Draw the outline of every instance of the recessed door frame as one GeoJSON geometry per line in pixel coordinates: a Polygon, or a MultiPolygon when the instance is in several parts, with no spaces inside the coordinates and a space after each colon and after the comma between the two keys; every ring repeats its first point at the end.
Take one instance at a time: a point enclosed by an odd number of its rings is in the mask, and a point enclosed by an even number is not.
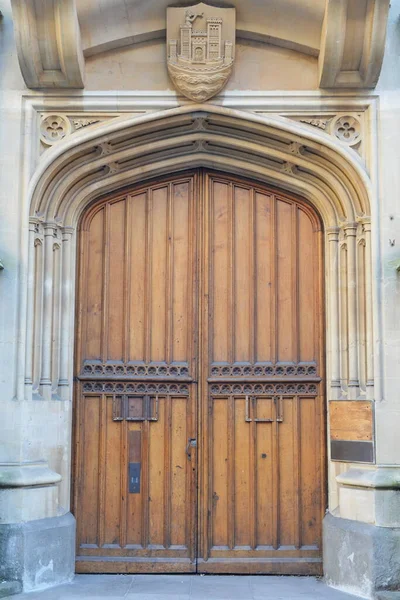
{"type": "MultiPolygon", "coordinates": [[[[382,320],[379,283],[380,233],[371,215],[379,209],[374,167],[370,173],[367,166],[373,158],[369,150],[376,147],[375,106],[373,100],[361,103],[365,116],[364,140],[367,145],[367,165],[335,138],[299,122],[281,117],[282,105],[290,114],[297,115],[300,108],[298,97],[283,98],[268,94],[262,98],[231,99],[230,108],[213,104],[177,106],[166,110],[162,100],[154,112],[154,101],[139,99],[149,109],[148,113],[110,120],[61,140],[44,157],[31,178],[31,161],[26,161],[26,179],[23,188],[24,201],[29,217],[29,232],[22,246],[22,262],[20,320],[21,342],[18,353],[15,397],[19,400],[63,399],[60,415],[48,417],[64,447],[69,447],[73,380],[73,337],[74,331],[76,232],[78,221],[84,209],[101,195],[145,179],[200,166],[246,176],[299,195],[317,209],[323,221],[325,250],[324,266],[326,321],[327,406],[341,406],[355,427],[354,414],[360,398],[365,398],[373,416],[375,399],[382,397],[381,344],[374,334],[382,320]],[[357,298],[362,299],[365,319],[357,320],[357,298]],[[263,111],[258,114],[242,108],[255,103],[263,111]],[[60,300],[61,315],[53,312],[53,298],[60,300]],[[40,355],[32,350],[43,345],[47,351],[40,355]],[[54,370],[48,368],[55,357],[54,370]],[[46,297],[43,302],[44,280],[46,297]],[[123,151],[124,161],[119,163],[123,151]]],[[[62,478],[59,488],[59,504],[68,512],[70,489],[70,452],[53,465],[62,478]]],[[[334,512],[340,504],[338,475],[342,463],[330,459],[329,466],[329,511],[334,512]]],[[[321,110],[343,111],[342,100],[302,98],[301,109],[310,113],[321,110]]],[[[366,462],[375,463],[375,441],[373,437],[363,443],[369,450],[366,462]]],[[[38,105],[27,101],[29,123],[36,123],[38,105]]],[[[108,101],[108,116],[120,115],[116,101],[108,101]]],[[[363,485],[363,467],[351,475],[363,485]]],[[[345,105],[361,111],[360,101],[350,101],[345,105]]],[[[126,101],[134,112],[138,99],[134,97],[126,101]]],[[[57,101],[52,110],[58,112],[62,104],[57,101]]],[[[342,446],[350,451],[350,445],[345,441],[342,446]]]]}
{"type": "MultiPolygon", "coordinates": [[[[206,424],[208,419],[208,401],[204,401],[209,394],[203,386],[207,386],[206,380],[197,374],[205,372],[205,364],[208,360],[206,325],[209,308],[206,300],[208,296],[208,270],[206,266],[208,262],[208,235],[206,229],[203,225],[196,237],[197,250],[196,255],[197,273],[195,277],[196,281],[200,278],[202,294],[196,293],[193,302],[199,306],[196,312],[199,321],[197,326],[198,348],[197,354],[200,362],[194,367],[196,372],[195,377],[198,382],[198,397],[197,406],[198,413],[197,438],[200,442],[199,447],[202,469],[196,469],[196,475],[199,479],[198,494],[198,500],[193,510],[192,522],[195,530],[202,523],[198,531],[203,531],[203,536],[199,537],[193,530],[194,537],[192,546],[193,558],[205,554],[207,531],[205,525],[207,521],[207,503],[202,496],[207,469],[207,449],[211,438],[202,432],[207,430],[206,424]],[[197,519],[195,514],[198,509],[203,512],[197,519]],[[201,397],[203,402],[199,401],[201,397]]],[[[211,176],[220,176],[243,185],[258,185],[253,181],[242,179],[235,179],[222,173],[207,171],[206,177],[202,176],[202,172],[195,172],[194,176],[199,191],[198,204],[196,212],[203,215],[200,220],[197,216],[197,221],[204,222],[208,221],[208,182],[211,176]],[[200,173],[199,178],[196,173],[200,173]]],[[[324,452],[321,452],[321,475],[324,482],[326,473],[324,452]]],[[[136,187],[133,191],[148,187],[152,181],[148,181],[136,187]]],[[[322,505],[325,509],[326,484],[322,485],[323,495],[322,505]]],[[[193,464],[197,459],[198,451],[193,447],[192,454],[193,464]]],[[[324,437],[324,425],[325,415],[322,415],[321,432],[324,437]]],[[[322,354],[319,359],[323,374],[323,359],[322,354]]],[[[264,183],[259,185],[260,189],[267,189],[264,183]]],[[[305,206],[305,201],[293,198],[305,206]]],[[[320,285],[322,289],[322,278],[319,272],[320,285]]],[[[321,350],[325,346],[322,339],[320,346],[321,350]]],[[[110,194],[109,197],[115,199],[116,194],[110,194]]],[[[79,313],[80,307],[78,298],[77,310],[79,313]]],[[[170,181],[172,177],[167,177],[164,181],[170,181]]],[[[291,198],[288,194],[284,193],[284,197],[291,198]]],[[[76,410],[76,423],[79,417],[76,410]]],[[[324,441],[320,448],[325,449],[324,441]]],[[[116,196],[125,194],[125,190],[116,196]]],[[[84,220],[89,211],[85,211],[84,220]]],[[[270,570],[275,573],[273,565],[270,570]]],[[[163,180],[156,180],[161,184],[163,180]]],[[[75,354],[79,358],[79,351],[75,354]]],[[[272,190],[279,193],[280,190],[272,190]]],[[[96,206],[100,203],[96,200],[96,206]]]]}

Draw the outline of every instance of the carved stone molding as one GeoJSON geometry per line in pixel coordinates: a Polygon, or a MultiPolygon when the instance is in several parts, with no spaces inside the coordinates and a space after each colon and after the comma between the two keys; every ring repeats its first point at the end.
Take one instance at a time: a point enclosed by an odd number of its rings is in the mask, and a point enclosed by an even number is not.
{"type": "Polygon", "coordinates": [[[374,88],[378,80],[383,60],[385,45],[388,15],[390,0],[342,0],[326,0],[326,8],[324,21],[322,29],[319,63],[320,87],[325,88],[374,88]]]}
{"type": "Polygon", "coordinates": [[[56,144],[71,134],[96,124],[119,116],[119,114],[112,113],[110,114],[102,114],[86,116],[76,114],[54,113],[42,112],[40,116],[40,130],[41,152],[56,144]]]}
{"type": "Polygon", "coordinates": [[[365,126],[363,113],[353,113],[349,111],[341,113],[314,114],[309,116],[303,115],[285,115],[314,129],[318,129],[338,139],[352,149],[365,158],[363,142],[365,126]]]}
{"type": "Polygon", "coordinates": [[[45,88],[84,88],[84,62],[78,21],[75,0],[53,0],[49,2],[45,0],[11,0],[18,56],[21,71],[27,86],[34,89],[45,88]]]}

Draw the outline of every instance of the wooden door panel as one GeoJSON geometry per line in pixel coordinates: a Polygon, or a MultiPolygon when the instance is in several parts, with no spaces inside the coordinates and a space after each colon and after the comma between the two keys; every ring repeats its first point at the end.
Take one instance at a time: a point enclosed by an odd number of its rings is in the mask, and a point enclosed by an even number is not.
{"type": "Polygon", "coordinates": [[[196,316],[194,309],[196,270],[196,243],[194,189],[194,178],[192,177],[155,186],[105,202],[90,212],[83,221],[81,234],[80,295],[82,299],[77,365],[78,373],[86,367],[87,374],[102,374],[98,363],[101,363],[104,372],[116,375],[122,374],[120,367],[130,366],[133,375],[153,375],[147,371],[150,365],[154,365],[156,375],[171,374],[167,367],[174,363],[180,374],[194,375],[195,365],[193,343],[196,332],[196,316]]]}
{"type": "Polygon", "coordinates": [[[102,202],[92,208],[82,221],[80,244],[80,274],[76,370],[78,382],[76,392],[78,408],[75,497],[74,508],[78,523],[77,540],[77,570],[81,572],[191,572],[195,570],[196,519],[196,448],[187,448],[188,440],[196,438],[197,400],[196,381],[197,367],[195,346],[197,322],[195,307],[197,288],[196,207],[194,201],[195,176],[185,176],[172,181],[161,182],[102,202]]]}
{"type": "MultiPolygon", "coordinates": [[[[189,395],[158,395],[157,421],[113,420],[115,395],[83,393],[81,407],[81,425],[80,430],[81,460],[77,484],[77,499],[76,506],[78,527],[77,570],[81,572],[115,572],[121,569],[125,572],[168,570],[194,571],[195,511],[195,482],[196,456],[193,452],[189,462],[186,451],[187,441],[192,435],[194,418],[189,395]],[[130,463],[140,463],[140,483],[137,491],[133,493],[129,485],[130,463]]],[[[83,384],[86,389],[93,384],[83,384]]]]}
{"type": "Polygon", "coordinates": [[[77,519],[77,570],[81,572],[148,572],[319,573],[321,569],[321,524],[325,506],[324,463],[321,255],[321,228],[317,216],[301,201],[243,180],[202,171],[151,184],[99,202],[86,213],[81,224],[76,359],[76,400],[74,508],[77,519]]]}
{"type": "Polygon", "coordinates": [[[321,569],[321,525],[324,509],[323,471],[322,390],[322,368],[320,335],[321,295],[319,278],[320,260],[320,228],[318,220],[308,208],[294,199],[270,192],[254,185],[217,175],[206,177],[204,274],[205,324],[203,331],[203,387],[208,390],[207,409],[202,412],[202,475],[200,556],[198,568],[201,572],[319,573],[321,569]]]}

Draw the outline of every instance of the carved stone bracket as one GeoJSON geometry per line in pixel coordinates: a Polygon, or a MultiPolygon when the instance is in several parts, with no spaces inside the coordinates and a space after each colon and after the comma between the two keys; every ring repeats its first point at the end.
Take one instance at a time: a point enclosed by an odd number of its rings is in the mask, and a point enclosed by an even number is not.
{"type": "Polygon", "coordinates": [[[374,88],[378,80],[383,60],[386,36],[386,30],[390,0],[371,0],[367,3],[363,0],[326,0],[325,16],[322,30],[319,63],[320,87],[325,88],[374,88]]]}
{"type": "Polygon", "coordinates": [[[17,48],[20,67],[27,86],[34,89],[51,88],[84,88],[84,59],[81,44],[81,37],[76,9],[75,0],[54,0],[50,2],[43,0],[11,0],[17,48]]]}

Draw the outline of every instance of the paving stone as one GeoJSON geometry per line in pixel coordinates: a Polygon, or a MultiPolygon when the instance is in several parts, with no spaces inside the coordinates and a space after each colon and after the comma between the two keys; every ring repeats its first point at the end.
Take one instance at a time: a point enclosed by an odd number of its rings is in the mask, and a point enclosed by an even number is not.
{"type": "MultiPolygon", "coordinates": [[[[76,575],[74,582],[39,592],[9,596],[9,600],[74,600],[78,598],[85,600],[91,600],[107,598],[111,600],[175,600],[357,600],[357,596],[347,594],[328,587],[320,580],[314,577],[242,576],[176,575],[76,575]]],[[[400,600],[399,596],[383,596],[380,600],[400,600]]]]}
{"type": "Polygon", "coordinates": [[[206,599],[211,600],[237,599],[244,600],[252,600],[253,594],[251,587],[251,581],[249,577],[243,576],[202,576],[198,577],[193,577],[191,600],[202,600],[206,599]]]}
{"type": "Polygon", "coordinates": [[[190,595],[191,585],[191,577],[186,575],[179,576],[158,575],[137,575],[134,579],[129,592],[130,596],[140,596],[141,599],[144,594],[150,595],[177,596],[190,595]]]}

